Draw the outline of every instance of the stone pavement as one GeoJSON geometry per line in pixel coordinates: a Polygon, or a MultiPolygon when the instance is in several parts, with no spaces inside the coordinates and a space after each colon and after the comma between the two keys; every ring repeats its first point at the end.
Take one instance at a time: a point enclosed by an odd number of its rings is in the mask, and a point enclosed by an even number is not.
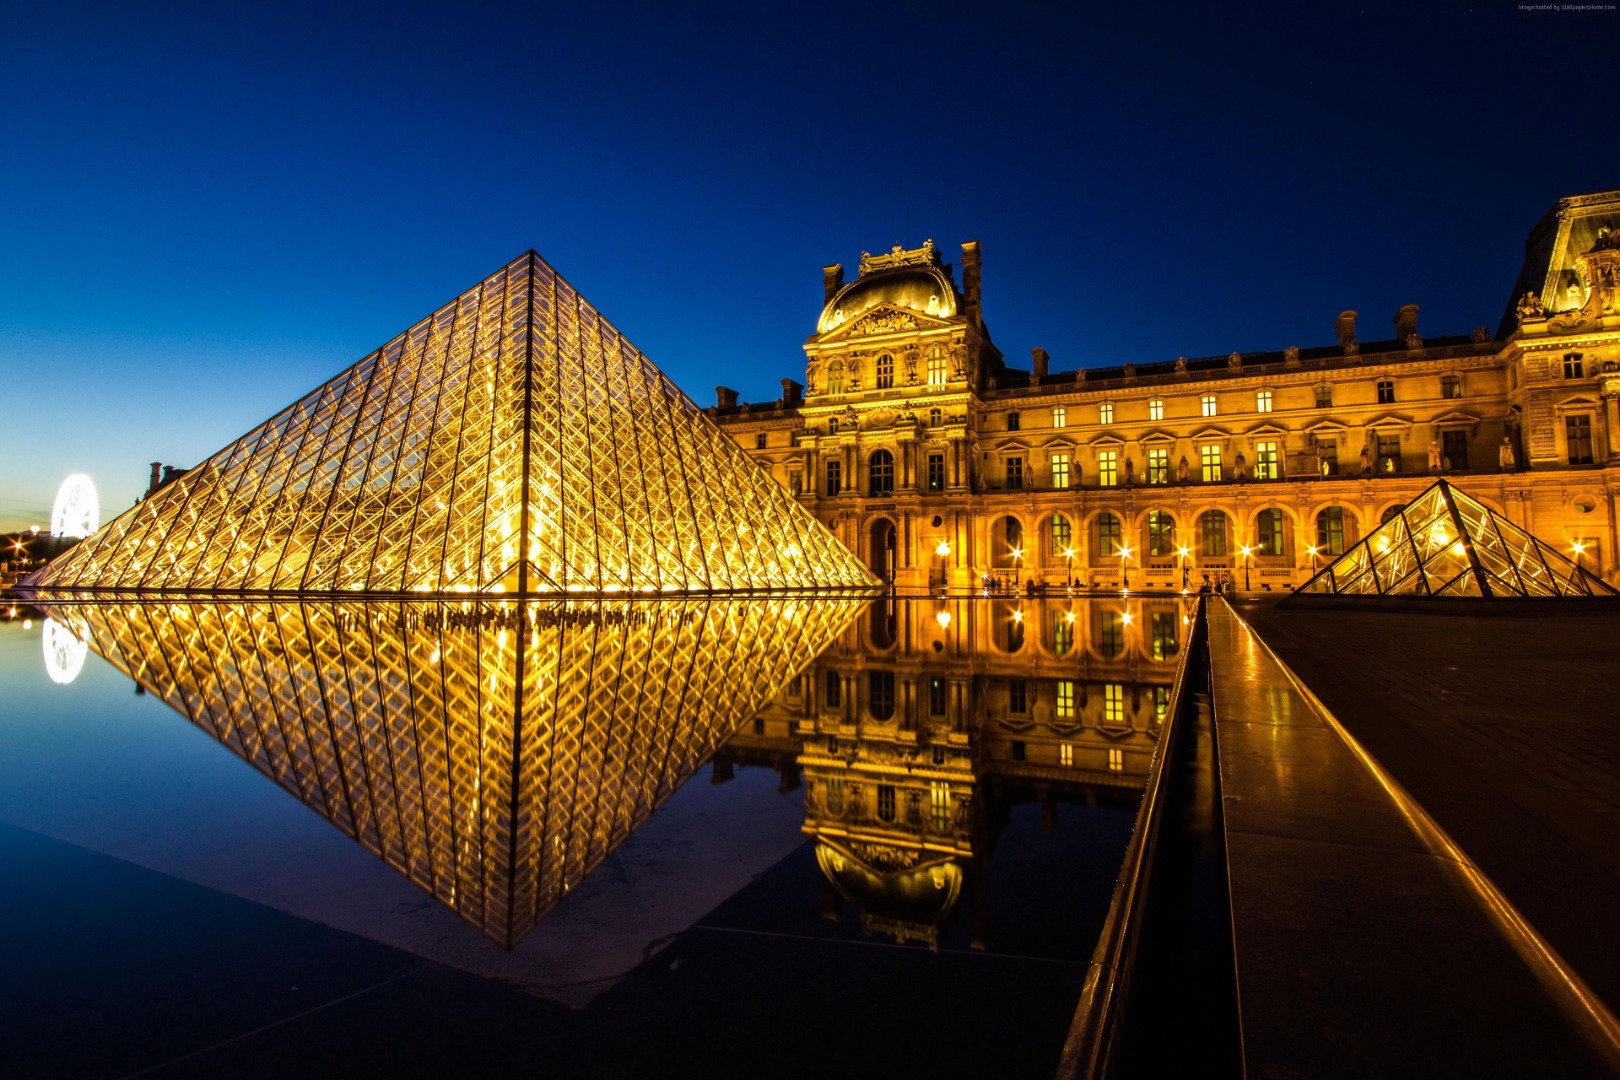
{"type": "Polygon", "coordinates": [[[1619,615],[1581,613],[1578,607],[1555,617],[1477,617],[1239,605],[1261,636],[1350,732],[1432,817],[1613,1011],[1620,1012],[1620,706],[1619,615]]]}
{"type": "Polygon", "coordinates": [[[1467,1076],[1620,1076],[1620,1026],[1577,984],[1438,827],[1311,695],[1303,691],[1249,629],[1217,600],[1209,609],[1211,672],[1245,1073],[1256,1077],[1467,1076]]]}

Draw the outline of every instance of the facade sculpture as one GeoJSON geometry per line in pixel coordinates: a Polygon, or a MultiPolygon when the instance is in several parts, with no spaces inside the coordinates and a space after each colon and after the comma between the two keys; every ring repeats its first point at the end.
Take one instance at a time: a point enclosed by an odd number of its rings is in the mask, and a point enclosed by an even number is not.
{"type": "Polygon", "coordinates": [[[1422,334],[1414,304],[1401,308],[1389,340],[1359,340],[1356,311],[1343,311],[1320,344],[1065,371],[1060,358],[1045,358],[1040,374],[1010,367],[989,335],[980,305],[980,245],[964,244],[959,272],[932,246],[898,252],[831,291],[806,349],[807,371],[847,352],[853,339],[870,355],[917,353],[918,382],[902,389],[830,387],[772,410],[714,409],[715,419],[856,551],[901,587],[974,587],[991,575],[1062,586],[1069,578],[1086,587],[1117,586],[1128,569],[1132,587],[1179,586],[1181,568],[1228,573],[1281,512],[1282,537],[1254,559],[1254,588],[1288,589],[1311,577],[1311,546],[1322,558],[1344,550],[1424,489],[1433,461],[1462,489],[1557,547],[1582,544],[1587,565],[1616,581],[1614,509],[1620,482],[1620,313],[1604,308],[1605,273],[1619,271],[1620,192],[1562,199],[1534,230],[1496,333],[1422,334]],[[852,409],[859,418],[904,403],[917,421],[870,431],[863,421],[830,432],[828,418],[852,409]],[[858,336],[855,322],[899,313],[914,326],[858,336]]]}

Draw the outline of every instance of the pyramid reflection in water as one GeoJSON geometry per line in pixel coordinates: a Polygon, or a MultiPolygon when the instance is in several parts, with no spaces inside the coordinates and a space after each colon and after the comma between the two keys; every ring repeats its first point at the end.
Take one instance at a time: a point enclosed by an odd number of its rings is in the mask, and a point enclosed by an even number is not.
{"type": "Polygon", "coordinates": [[[1299,593],[1374,596],[1424,595],[1477,598],[1614,596],[1615,590],[1581,566],[1445,480],[1439,480],[1303,586],[1299,593]]]}
{"type": "Polygon", "coordinates": [[[499,943],[510,948],[697,770],[701,764],[855,617],[863,600],[777,600],[560,603],[158,602],[137,599],[55,607],[50,611],[109,661],[499,943]]]}
{"type": "Polygon", "coordinates": [[[160,490],[27,580],[32,587],[293,593],[701,593],[872,586],[876,580],[847,549],[532,250],[160,490]]]}

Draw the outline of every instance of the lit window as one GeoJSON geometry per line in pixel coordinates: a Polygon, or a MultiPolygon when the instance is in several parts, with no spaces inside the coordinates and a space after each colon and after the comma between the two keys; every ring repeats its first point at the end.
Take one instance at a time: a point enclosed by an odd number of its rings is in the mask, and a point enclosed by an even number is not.
{"type": "Polygon", "coordinates": [[[1331,385],[1320,385],[1315,388],[1315,404],[1317,408],[1331,408],[1333,404],[1333,391],[1331,385]]]}
{"type": "Polygon", "coordinates": [[[869,461],[869,494],[873,496],[893,495],[894,490],[894,461],[892,453],[884,448],[873,453],[869,461]]]}
{"type": "Polygon", "coordinates": [[[1066,743],[1061,743],[1059,749],[1059,757],[1060,765],[1070,768],[1073,764],[1073,748],[1072,744],[1066,743]]]}
{"type": "Polygon", "coordinates": [[[1124,764],[1123,749],[1116,747],[1110,747],[1108,750],[1108,765],[1109,771],[1116,772],[1122,772],[1124,764]]]}
{"type": "Polygon", "coordinates": [[[932,826],[936,832],[942,832],[948,829],[950,824],[950,787],[947,782],[933,781],[930,785],[930,814],[932,826]]]}
{"type": "Polygon", "coordinates": [[[1567,379],[1577,379],[1582,378],[1584,373],[1583,354],[1577,353],[1568,353],[1563,358],[1563,377],[1567,379]]]}
{"type": "Polygon", "coordinates": [[[1202,415],[1205,417],[1215,417],[1217,414],[1217,399],[1215,394],[1207,394],[1202,396],[1201,403],[1202,415]]]}
{"type": "Polygon", "coordinates": [[[1066,426],[1066,408],[1060,407],[1052,409],[1052,428],[1062,428],[1066,426]]]}
{"type": "Polygon", "coordinates": [[[829,777],[823,781],[823,799],[827,812],[834,816],[842,816],[844,809],[844,782],[842,777],[829,777]]]}
{"type": "Polygon", "coordinates": [[[1118,555],[1121,545],[1121,525],[1120,518],[1111,512],[1106,511],[1099,514],[1096,520],[1098,539],[1097,550],[1100,556],[1109,557],[1118,555]]]}
{"type": "Polygon", "coordinates": [[[1378,404],[1391,404],[1395,402],[1394,384],[1392,380],[1381,380],[1376,384],[1377,400],[1378,404]]]}
{"type": "Polygon", "coordinates": [[[1060,557],[1071,544],[1072,528],[1069,520],[1064,514],[1054,514],[1050,520],[1051,552],[1054,557],[1060,557]]]}
{"type": "Polygon", "coordinates": [[[1156,722],[1162,723],[1167,714],[1170,697],[1170,688],[1163,686],[1158,686],[1153,688],[1153,702],[1156,722]]]}
{"type": "Polygon", "coordinates": [[[943,454],[932,453],[927,456],[927,490],[933,492],[945,490],[945,459],[943,454]]]}
{"type": "Polygon", "coordinates": [[[884,354],[878,357],[875,366],[875,388],[880,389],[892,388],[894,380],[894,361],[892,355],[884,354]]]}
{"type": "Polygon", "coordinates": [[[1178,652],[1178,642],[1179,616],[1173,611],[1153,612],[1151,619],[1150,647],[1152,659],[1161,661],[1173,658],[1178,652]]]}
{"type": "Polygon", "coordinates": [[[1073,647],[1074,624],[1072,620],[1072,614],[1058,610],[1052,610],[1052,650],[1055,656],[1065,656],[1073,647]]]}
{"type": "Polygon", "coordinates": [[[835,359],[829,365],[827,371],[827,392],[833,396],[844,393],[845,377],[845,364],[840,360],[835,359]]]}
{"type": "Polygon", "coordinates": [[[1109,425],[1113,423],[1114,419],[1114,407],[1112,403],[1104,402],[1099,407],[1099,422],[1104,425],[1109,425]]]}
{"type": "Polygon", "coordinates": [[[1118,482],[1117,450],[1100,450],[1098,454],[1098,482],[1100,486],[1116,486],[1118,482]]]}
{"type": "Polygon", "coordinates": [[[1006,484],[1007,489],[1021,489],[1023,485],[1023,468],[1024,462],[1021,456],[1008,457],[1005,464],[1006,484]]]}
{"type": "Polygon", "coordinates": [[[1056,683],[1055,713],[1058,718],[1073,718],[1075,714],[1075,682],[1067,680],[1061,680],[1056,683]]]}
{"type": "Polygon", "coordinates": [[[1285,552],[1284,516],[1281,510],[1276,508],[1260,510],[1257,516],[1257,556],[1282,556],[1285,552]]]}
{"type": "Polygon", "coordinates": [[[1448,399],[1462,398],[1462,381],[1460,376],[1454,374],[1443,376],[1441,381],[1442,397],[1448,399]]]}
{"type": "Polygon", "coordinates": [[[825,494],[829,496],[835,496],[841,493],[841,462],[836,459],[829,459],[826,463],[826,487],[825,494]]]}
{"type": "Polygon", "coordinates": [[[1565,420],[1568,460],[1569,464],[1591,464],[1593,460],[1591,416],[1586,414],[1566,416],[1565,420]]]}
{"type": "Polygon", "coordinates": [[[1274,441],[1260,441],[1255,444],[1256,459],[1254,475],[1256,479],[1265,480],[1274,480],[1280,478],[1278,442],[1274,441]]]}
{"type": "Polygon", "coordinates": [[[947,358],[944,348],[936,346],[929,354],[926,367],[928,386],[942,386],[946,384],[948,378],[947,371],[947,358]]]}
{"type": "Polygon", "coordinates": [[[1337,557],[1345,552],[1344,509],[1333,505],[1319,512],[1316,518],[1316,539],[1317,555],[1324,557],[1337,557]]]}
{"type": "Polygon", "coordinates": [[[1100,630],[1098,638],[1098,650],[1104,658],[1116,658],[1123,654],[1125,647],[1125,625],[1123,612],[1105,609],[1100,614],[1100,630]]]}
{"type": "Polygon", "coordinates": [[[1273,411],[1273,392],[1270,390],[1259,390],[1256,394],[1256,412],[1266,413],[1273,411]]]}
{"type": "Polygon", "coordinates": [[[935,428],[942,426],[943,419],[942,410],[937,407],[929,409],[929,426],[935,428]]]}
{"type": "Polygon", "coordinates": [[[1020,429],[1020,414],[1016,412],[1009,412],[1006,417],[1006,430],[1011,431],[1016,431],[1020,429]]]}
{"type": "Polygon", "coordinates": [[[1051,457],[1051,466],[1052,488],[1057,489],[1067,489],[1069,485],[1069,455],[1065,453],[1053,453],[1051,457]]]}
{"type": "Polygon", "coordinates": [[[1115,727],[1123,726],[1125,722],[1124,713],[1124,685],[1119,683],[1106,683],[1104,687],[1104,724],[1115,727]]]}
{"type": "Polygon", "coordinates": [[[1170,475],[1169,452],[1166,448],[1148,449],[1147,458],[1147,478],[1149,484],[1168,484],[1170,475]]]}
{"type": "Polygon", "coordinates": [[[1222,470],[1221,449],[1218,444],[1206,444],[1199,447],[1202,480],[1206,482],[1217,482],[1223,479],[1222,470]]]}
{"type": "Polygon", "coordinates": [[[1227,555],[1227,539],[1226,516],[1221,510],[1209,510],[1200,515],[1201,555],[1208,557],[1223,557],[1227,555]]]}
{"type": "Polygon", "coordinates": [[[1162,421],[1164,418],[1164,401],[1161,399],[1152,399],[1149,403],[1149,419],[1152,421],[1162,421]]]}
{"type": "Polygon", "coordinates": [[[1400,435],[1376,435],[1379,471],[1387,473],[1398,473],[1401,469],[1400,435]]]}
{"type": "Polygon", "coordinates": [[[1153,557],[1165,557],[1173,554],[1175,547],[1175,521],[1170,513],[1156,510],[1150,512],[1147,519],[1148,541],[1148,554],[1153,557]]]}
{"type": "Polygon", "coordinates": [[[768,444],[768,437],[767,433],[756,433],[756,449],[766,449],[768,444]]]}

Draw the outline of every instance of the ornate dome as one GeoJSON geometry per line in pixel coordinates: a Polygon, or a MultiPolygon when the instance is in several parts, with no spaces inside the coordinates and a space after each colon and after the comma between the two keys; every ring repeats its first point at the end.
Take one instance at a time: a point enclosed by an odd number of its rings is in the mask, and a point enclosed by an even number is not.
{"type": "Polygon", "coordinates": [[[822,872],[840,894],[860,907],[864,913],[893,923],[936,927],[945,920],[957,901],[963,882],[963,873],[958,863],[948,857],[923,862],[916,852],[905,852],[917,860],[911,866],[877,867],[851,850],[822,838],[817,844],[815,853],[822,872]]]}
{"type": "Polygon", "coordinates": [[[859,317],[864,312],[880,304],[885,304],[943,318],[957,315],[957,298],[955,289],[944,271],[937,266],[911,265],[863,275],[839,290],[825,307],[818,323],[817,333],[825,333],[859,317]]]}

